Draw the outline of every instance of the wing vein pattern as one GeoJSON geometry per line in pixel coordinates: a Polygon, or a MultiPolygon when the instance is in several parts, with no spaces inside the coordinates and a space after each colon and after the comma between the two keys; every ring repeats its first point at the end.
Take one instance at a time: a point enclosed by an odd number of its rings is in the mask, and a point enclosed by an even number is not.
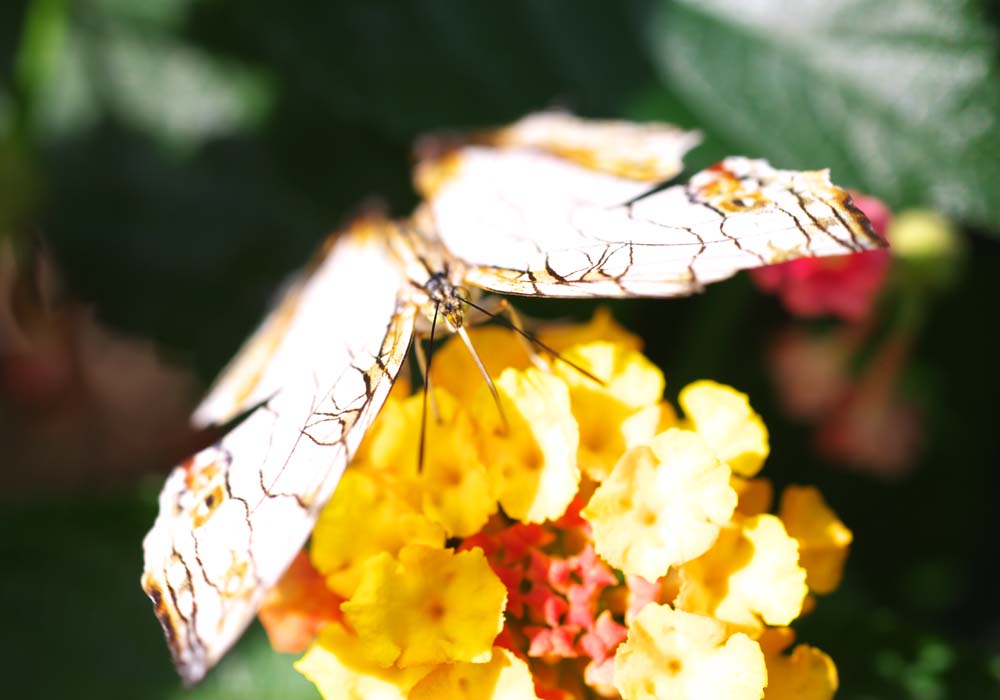
{"type": "Polygon", "coordinates": [[[320,508],[329,499],[341,473],[385,399],[407,351],[413,328],[414,310],[403,298],[407,285],[402,269],[387,252],[387,243],[379,230],[352,230],[334,242],[308,274],[286,292],[284,300],[228,368],[197,414],[200,421],[225,420],[266,397],[267,402],[217,443],[174,469],[161,495],[159,517],[145,540],[144,588],[153,601],[178,668],[187,683],[196,682],[221,657],[254,616],[264,594],[275,583],[308,536],[320,508]]]}

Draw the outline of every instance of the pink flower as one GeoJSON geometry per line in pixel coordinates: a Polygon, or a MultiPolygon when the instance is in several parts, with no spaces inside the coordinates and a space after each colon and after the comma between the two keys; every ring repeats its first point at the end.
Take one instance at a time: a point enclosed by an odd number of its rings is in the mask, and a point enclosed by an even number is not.
{"type": "Polygon", "coordinates": [[[819,449],[829,457],[884,478],[892,478],[904,475],[912,468],[915,458],[921,447],[923,431],[923,416],[917,407],[895,394],[896,380],[908,357],[909,336],[897,335],[887,341],[867,368],[860,380],[843,398],[824,422],[818,436],[819,449]]]}
{"type": "Polygon", "coordinates": [[[527,654],[531,657],[553,657],[571,658],[579,656],[574,639],[579,631],[570,626],[562,626],[554,628],[545,627],[525,626],[524,631],[530,639],[530,644],[527,654]]]}
{"type": "Polygon", "coordinates": [[[815,420],[826,415],[850,389],[853,381],[850,371],[850,361],[859,340],[850,328],[823,333],[813,333],[800,327],[789,327],[780,332],[770,345],[768,357],[779,400],[786,415],[801,420],[815,420]]]}
{"type": "Polygon", "coordinates": [[[652,602],[658,602],[663,590],[662,578],[652,583],[637,575],[628,575],[625,580],[629,591],[628,608],[627,614],[629,619],[638,614],[645,605],[652,602]]]}
{"type": "Polygon", "coordinates": [[[613,655],[619,644],[627,638],[627,628],[614,621],[610,611],[604,611],[598,618],[592,628],[583,634],[579,641],[579,645],[585,654],[598,663],[602,662],[613,655]]]}
{"type": "MultiPolygon", "coordinates": [[[[752,279],[761,290],[778,295],[786,309],[793,314],[802,317],[813,317],[832,314],[849,321],[859,321],[867,317],[874,301],[884,282],[890,261],[888,250],[876,250],[850,255],[820,258],[805,258],[751,270],[752,279]]],[[[884,237],[891,215],[886,205],[876,198],[853,194],[854,204],[869,217],[876,232],[884,237]]]]}

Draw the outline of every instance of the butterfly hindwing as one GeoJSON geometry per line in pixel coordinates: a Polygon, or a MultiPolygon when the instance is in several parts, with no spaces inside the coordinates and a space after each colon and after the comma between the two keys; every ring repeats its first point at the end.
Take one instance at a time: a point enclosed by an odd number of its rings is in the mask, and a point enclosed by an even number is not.
{"type": "Polygon", "coordinates": [[[144,542],[145,566],[142,582],[162,624],[178,670],[187,683],[196,683],[236,640],[254,616],[265,592],[276,582],[309,535],[320,508],[332,494],[340,475],[385,399],[409,347],[414,321],[413,308],[401,300],[407,286],[400,267],[386,252],[386,239],[379,223],[366,222],[355,226],[335,241],[306,279],[294,285],[226,372],[204,404],[201,416],[227,416],[256,401],[265,401],[228,435],[174,469],[161,493],[159,517],[144,542]]]}

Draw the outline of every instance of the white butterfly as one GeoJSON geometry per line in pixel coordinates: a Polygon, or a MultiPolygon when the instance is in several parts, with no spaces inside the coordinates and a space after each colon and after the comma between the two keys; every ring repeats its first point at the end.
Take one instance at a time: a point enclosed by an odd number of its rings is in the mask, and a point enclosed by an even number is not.
{"type": "Polygon", "coordinates": [[[222,375],[193,418],[197,425],[221,424],[260,403],[231,433],[174,469],[160,496],[160,514],[144,542],[145,568],[141,583],[153,602],[178,669],[186,683],[195,683],[222,657],[252,619],[266,591],[277,581],[310,533],[317,516],[382,405],[408,351],[417,320],[439,315],[453,331],[462,326],[464,310],[455,290],[463,285],[506,294],[564,297],[674,296],[692,293],[739,270],[806,256],[838,255],[884,246],[844,191],[830,184],[827,173],[774,170],[765,161],[731,157],[675,186],[658,188],[651,185],[679,174],[683,155],[699,137],[666,125],[586,121],[565,114],[545,113],[523,119],[508,128],[476,135],[457,145],[438,139],[424,142],[415,180],[426,200],[408,221],[365,218],[328,243],[222,375]]]}

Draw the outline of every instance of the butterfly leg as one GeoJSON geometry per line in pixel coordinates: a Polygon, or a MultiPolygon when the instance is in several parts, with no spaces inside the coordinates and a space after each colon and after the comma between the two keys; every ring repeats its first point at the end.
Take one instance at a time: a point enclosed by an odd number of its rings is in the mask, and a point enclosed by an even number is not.
{"type": "Polygon", "coordinates": [[[547,345],[538,338],[523,328],[523,323],[511,304],[503,298],[498,298],[489,304],[492,309],[475,303],[467,299],[463,299],[464,302],[491,318],[499,321],[515,332],[525,345],[526,351],[536,366],[543,371],[551,371],[551,366],[547,358],[537,351],[541,349],[554,359],[564,363],[600,385],[604,385],[604,381],[547,345]],[[499,315],[504,312],[504,316],[499,315]]]}
{"type": "Polygon", "coordinates": [[[427,369],[428,365],[427,356],[420,338],[416,338],[413,344],[414,351],[421,376],[427,388],[429,395],[431,411],[437,424],[441,423],[441,416],[436,399],[430,387],[431,379],[427,369]]]}
{"type": "Polygon", "coordinates": [[[483,310],[491,317],[502,316],[506,317],[531,361],[539,369],[546,372],[551,371],[551,365],[547,358],[540,352],[536,344],[532,339],[534,337],[525,327],[524,321],[513,305],[504,296],[487,296],[488,302],[483,310]]]}

